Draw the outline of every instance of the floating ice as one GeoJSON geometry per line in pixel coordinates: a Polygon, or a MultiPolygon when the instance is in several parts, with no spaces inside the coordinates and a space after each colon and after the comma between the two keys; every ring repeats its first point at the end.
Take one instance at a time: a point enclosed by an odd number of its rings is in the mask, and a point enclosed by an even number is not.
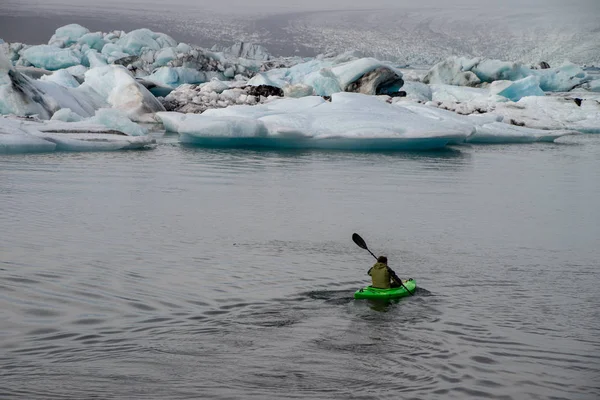
{"type": "Polygon", "coordinates": [[[577,134],[577,132],[572,130],[547,130],[535,129],[511,125],[500,122],[495,122],[477,126],[475,134],[468,138],[466,142],[473,143],[483,143],[487,144],[500,143],[521,143],[544,142],[552,142],[558,138],[563,136],[577,134]]]}
{"type": "Polygon", "coordinates": [[[468,143],[490,144],[507,143],[519,143],[550,142],[560,137],[578,133],[573,130],[547,130],[535,129],[512,125],[508,123],[503,123],[504,117],[493,113],[466,116],[457,114],[453,112],[423,105],[413,104],[401,104],[406,108],[420,115],[446,123],[459,124],[463,125],[466,129],[470,127],[473,133],[464,140],[468,143]]]}
{"type": "Polygon", "coordinates": [[[582,133],[600,133],[600,104],[597,100],[586,99],[577,101],[569,98],[550,96],[544,97],[525,97],[517,102],[497,103],[491,112],[504,118],[504,122],[536,129],[555,130],[575,130],[582,133]]]}
{"type": "Polygon", "coordinates": [[[502,96],[512,101],[518,101],[522,98],[528,96],[544,96],[544,92],[539,85],[539,78],[535,76],[531,76],[515,81],[495,81],[490,86],[490,94],[502,96]]]}
{"type": "Polygon", "coordinates": [[[222,109],[211,109],[200,115],[186,115],[174,113],[158,113],[166,128],[179,133],[181,142],[203,146],[321,148],[355,150],[397,150],[441,148],[451,141],[462,141],[473,132],[471,127],[440,123],[431,119],[422,117],[402,107],[390,105],[371,96],[347,93],[337,93],[332,96],[332,101],[328,102],[319,97],[306,97],[298,99],[282,99],[258,106],[235,106],[222,109]]]}
{"type": "Polygon", "coordinates": [[[147,129],[144,128],[130,120],[124,112],[116,109],[98,109],[94,117],[89,119],[89,123],[97,123],[105,126],[110,129],[119,131],[125,133],[130,136],[142,136],[148,133],[147,129]]]}
{"type": "Polygon", "coordinates": [[[103,126],[100,130],[96,125],[88,123],[66,123],[51,121],[44,123],[13,120],[4,117],[0,119],[0,153],[29,153],[59,151],[110,151],[143,148],[155,143],[155,139],[147,136],[141,136],[133,137],[120,134],[102,132],[103,126]],[[101,133],[85,133],[94,130],[101,133]],[[79,133],[69,133],[71,131],[79,133]]]}
{"type": "Polygon", "coordinates": [[[51,152],[56,149],[56,144],[40,138],[34,135],[18,121],[8,119],[4,117],[0,117],[0,154],[23,153],[30,153],[51,152]]]}

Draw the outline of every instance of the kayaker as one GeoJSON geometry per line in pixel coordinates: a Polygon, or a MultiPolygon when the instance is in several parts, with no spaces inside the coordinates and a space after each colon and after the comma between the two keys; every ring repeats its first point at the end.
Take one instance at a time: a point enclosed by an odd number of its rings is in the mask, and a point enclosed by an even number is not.
{"type": "Polygon", "coordinates": [[[387,262],[387,256],[379,256],[376,263],[369,269],[368,273],[372,279],[372,287],[383,289],[393,288],[402,286],[398,280],[394,272],[388,267],[387,262]]]}

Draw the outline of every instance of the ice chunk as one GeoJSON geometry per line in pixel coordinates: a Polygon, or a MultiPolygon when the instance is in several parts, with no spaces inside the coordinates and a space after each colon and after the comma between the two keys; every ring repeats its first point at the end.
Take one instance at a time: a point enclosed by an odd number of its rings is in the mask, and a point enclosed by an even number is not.
{"type": "Polygon", "coordinates": [[[103,66],[107,65],[107,61],[105,56],[92,49],[93,50],[89,50],[85,53],[85,57],[89,60],[88,61],[90,68],[94,68],[103,66]]]}
{"type": "Polygon", "coordinates": [[[175,49],[171,47],[170,47],[163,49],[156,52],[155,58],[154,65],[158,67],[166,66],[172,60],[177,58],[177,55],[175,49]]]}
{"type": "Polygon", "coordinates": [[[183,84],[195,84],[202,83],[207,81],[207,76],[205,72],[196,70],[191,68],[179,67],[162,67],[157,69],[154,73],[144,78],[160,85],[168,86],[172,88],[175,88],[183,84]]]}
{"type": "Polygon", "coordinates": [[[229,89],[229,85],[226,83],[220,80],[216,79],[212,79],[208,82],[204,83],[200,85],[200,90],[203,92],[212,92],[221,93],[225,90],[229,89]]]}
{"type": "Polygon", "coordinates": [[[468,138],[466,142],[473,143],[484,143],[488,144],[499,143],[521,143],[544,142],[551,142],[563,136],[577,134],[577,132],[572,130],[545,130],[522,127],[499,122],[495,122],[477,126],[475,134],[468,138]]]}
{"type": "Polygon", "coordinates": [[[93,118],[89,119],[89,122],[103,125],[110,129],[119,131],[125,133],[130,136],[142,136],[148,133],[147,129],[131,121],[124,112],[116,109],[99,109],[93,118]]]}
{"type": "Polygon", "coordinates": [[[295,85],[286,85],[283,89],[284,95],[287,97],[292,97],[297,98],[316,95],[315,91],[313,87],[305,84],[297,84],[295,85]]]}
{"type": "Polygon", "coordinates": [[[597,80],[593,80],[582,85],[582,89],[583,88],[590,91],[596,92],[600,92],[600,79],[595,79],[597,80]]]}
{"type": "Polygon", "coordinates": [[[430,87],[432,91],[432,100],[440,102],[458,102],[462,103],[476,100],[483,102],[487,101],[489,94],[489,90],[485,89],[437,84],[432,84],[430,87]]]}
{"type": "Polygon", "coordinates": [[[424,83],[411,81],[405,81],[401,89],[403,91],[407,93],[406,100],[425,102],[432,100],[432,91],[430,87],[424,83]]]}
{"type": "Polygon", "coordinates": [[[148,29],[143,28],[132,31],[120,38],[116,43],[116,45],[121,47],[126,54],[140,56],[144,50],[159,50],[165,47],[177,47],[177,42],[167,35],[160,33],[156,33],[148,29]]]}
{"type": "Polygon", "coordinates": [[[451,57],[437,64],[427,73],[423,79],[423,83],[434,84],[444,84],[462,86],[475,86],[482,82],[470,69],[480,59],[468,59],[460,57],[451,57]]]}
{"type": "Polygon", "coordinates": [[[40,79],[44,81],[53,82],[61,86],[68,88],[74,88],[79,86],[79,82],[65,69],[60,70],[56,71],[50,75],[43,75],[40,79]]]}
{"type": "Polygon", "coordinates": [[[554,91],[556,92],[569,91],[575,87],[591,80],[591,77],[586,74],[579,66],[567,62],[561,66],[562,67],[540,70],[532,70],[531,73],[536,75],[539,79],[541,89],[545,91],[554,91]]]}
{"type": "Polygon", "coordinates": [[[165,111],[161,103],[142,85],[135,80],[129,73],[125,67],[116,65],[108,66],[90,69],[85,75],[85,81],[80,87],[75,90],[88,96],[97,99],[96,102],[101,101],[113,107],[124,111],[131,120],[135,121],[152,121],[154,120],[150,114],[159,111],[165,111]]]}
{"type": "Polygon", "coordinates": [[[105,57],[106,61],[111,63],[115,61],[120,59],[129,57],[130,55],[124,52],[121,46],[111,43],[107,43],[102,49],[101,54],[105,57]]]}
{"type": "Polygon", "coordinates": [[[526,96],[544,96],[544,92],[539,85],[539,79],[534,76],[528,76],[528,77],[515,81],[495,81],[490,86],[490,94],[502,96],[512,101],[517,101],[526,96]]]}
{"type": "Polygon", "coordinates": [[[516,81],[532,76],[539,77],[539,87],[544,91],[568,91],[579,85],[586,83],[592,79],[578,66],[568,62],[558,68],[538,69],[531,69],[520,63],[488,59],[469,59],[452,57],[435,65],[424,78],[424,83],[440,83],[464,86],[473,86],[481,82],[491,82],[503,80],[516,81]],[[473,72],[478,79],[472,79],[473,72]]]}
{"type": "Polygon", "coordinates": [[[89,33],[88,29],[80,25],[76,24],[68,24],[70,25],[63,26],[56,29],[55,33],[51,38],[49,42],[50,45],[55,45],[58,47],[67,47],[75,43],[83,36],[89,33]]]}
{"type": "Polygon", "coordinates": [[[51,120],[55,121],[72,122],[78,122],[83,120],[83,117],[80,116],[68,108],[63,108],[55,112],[51,119],[51,120]]]}
{"type": "Polygon", "coordinates": [[[600,102],[593,100],[576,101],[572,99],[552,96],[538,97],[523,97],[517,103],[497,103],[492,113],[503,117],[503,122],[537,129],[554,130],[575,130],[582,133],[600,133],[600,102]]]}
{"type": "Polygon", "coordinates": [[[77,66],[70,67],[65,70],[74,77],[78,82],[78,84],[84,80],[85,73],[87,72],[88,68],[82,65],[75,65],[77,66]]]}
{"type": "Polygon", "coordinates": [[[286,68],[275,69],[257,75],[249,81],[247,85],[265,85],[283,88],[289,85],[303,84],[313,87],[317,95],[328,96],[344,90],[369,94],[378,94],[392,90],[397,91],[402,85],[402,73],[397,69],[387,64],[372,58],[363,58],[358,60],[346,61],[341,63],[334,59],[321,60],[315,59],[286,68]]]}
{"type": "Polygon", "coordinates": [[[530,70],[519,63],[488,59],[484,59],[472,67],[471,71],[483,82],[492,82],[498,80],[509,80],[513,81],[521,79],[529,75],[530,70]]]}
{"type": "Polygon", "coordinates": [[[49,142],[55,143],[57,151],[91,152],[96,151],[110,151],[139,149],[155,143],[155,139],[147,136],[136,136],[138,137],[111,134],[83,133],[49,133],[41,132],[40,137],[49,142]]]}
{"type": "Polygon", "coordinates": [[[220,51],[232,56],[255,60],[268,61],[271,57],[269,53],[266,48],[260,45],[250,43],[242,42],[238,42],[230,47],[219,49],[216,45],[210,50],[215,51],[220,51]]]}
{"type": "Polygon", "coordinates": [[[51,152],[55,150],[57,144],[45,140],[31,134],[29,130],[23,127],[19,121],[11,120],[0,116],[0,154],[27,153],[51,152]]]}
{"type": "Polygon", "coordinates": [[[89,48],[100,52],[103,48],[106,43],[107,43],[102,33],[98,32],[93,33],[88,33],[80,37],[76,42],[82,45],[86,44],[89,48]]]}
{"type": "Polygon", "coordinates": [[[181,142],[205,146],[250,147],[277,147],[382,150],[428,149],[443,147],[450,141],[463,140],[472,133],[472,126],[465,129],[465,125],[441,123],[421,116],[405,108],[390,105],[371,96],[349,93],[337,93],[332,96],[332,102],[327,102],[319,97],[306,97],[299,99],[286,98],[257,106],[235,106],[217,110],[209,110],[203,114],[174,117],[172,113],[158,113],[157,117],[165,120],[170,129],[179,132],[181,142]]]}
{"type": "Polygon", "coordinates": [[[51,71],[70,67],[72,66],[81,64],[82,60],[81,54],[70,49],[62,49],[54,46],[46,45],[31,46],[21,53],[22,58],[36,67],[46,69],[51,71]]]}

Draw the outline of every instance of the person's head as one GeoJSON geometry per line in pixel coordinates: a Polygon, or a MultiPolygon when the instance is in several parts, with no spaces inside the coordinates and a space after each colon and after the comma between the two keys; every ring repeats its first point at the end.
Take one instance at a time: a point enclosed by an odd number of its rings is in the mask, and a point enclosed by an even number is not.
{"type": "Polygon", "coordinates": [[[377,262],[380,263],[387,264],[387,260],[388,261],[386,256],[380,256],[377,258],[377,262]]]}

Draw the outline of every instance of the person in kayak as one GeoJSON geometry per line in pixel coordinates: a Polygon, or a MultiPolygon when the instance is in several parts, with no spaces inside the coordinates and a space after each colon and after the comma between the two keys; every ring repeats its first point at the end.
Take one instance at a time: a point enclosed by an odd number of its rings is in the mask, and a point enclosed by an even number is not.
{"type": "Polygon", "coordinates": [[[400,287],[401,285],[398,278],[394,272],[388,267],[387,262],[387,257],[383,256],[379,256],[376,263],[369,269],[368,274],[372,279],[372,287],[377,288],[384,289],[400,287]]]}

